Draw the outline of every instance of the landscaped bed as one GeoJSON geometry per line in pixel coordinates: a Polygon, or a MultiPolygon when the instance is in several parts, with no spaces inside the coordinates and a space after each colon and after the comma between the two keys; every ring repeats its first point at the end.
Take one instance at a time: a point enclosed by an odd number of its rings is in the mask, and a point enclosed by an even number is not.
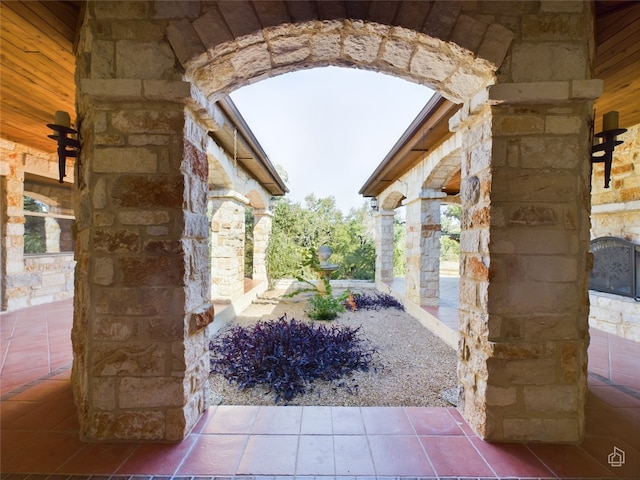
{"type": "MultiPolygon", "coordinates": [[[[356,370],[341,378],[330,381],[316,380],[304,387],[305,393],[286,400],[282,391],[262,384],[241,390],[236,382],[231,383],[221,374],[211,375],[212,402],[216,404],[235,405],[274,405],[278,396],[278,404],[297,405],[368,406],[451,406],[444,396],[456,388],[456,352],[428,330],[409,314],[396,308],[364,309],[353,311],[348,309],[331,322],[313,321],[305,313],[308,295],[301,295],[292,299],[281,298],[281,292],[271,291],[266,294],[264,299],[253,304],[238,316],[231,327],[242,327],[249,331],[259,322],[265,322],[273,328],[274,323],[285,321],[311,322],[327,329],[346,327],[353,331],[358,329],[357,336],[362,342],[362,348],[371,355],[366,371],[356,370]]],[[[228,329],[224,329],[218,335],[228,335],[228,329]]],[[[365,292],[375,295],[375,291],[365,292]]]]}

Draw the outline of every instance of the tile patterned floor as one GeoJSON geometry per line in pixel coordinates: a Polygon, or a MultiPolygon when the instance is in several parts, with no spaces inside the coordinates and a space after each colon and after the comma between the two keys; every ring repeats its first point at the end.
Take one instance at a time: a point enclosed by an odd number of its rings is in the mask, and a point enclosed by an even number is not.
{"type": "Polygon", "coordinates": [[[582,445],[490,444],[477,437],[454,408],[378,407],[278,407],[226,406],[211,407],[184,441],[174,444],[132,443],[85,444],[78,440],[78,426],[69,382],[71,355],[69,334],[72,320],[72,304],[67,301],[0,315],[0,464],[1,480],[76,480],[89,477],[96,480],[121,479],[141,480],[157,477],[199,480],[204,477],[335,478],[408,477],[429,479],[480,478],[539,479],[562,478],[640,478],[640,389],[636,389],[640,359],[638,345],[592,330],[588,403],[586,408],[587,434],[582,445]],[[607,462],[615,447],[625,454],[625,463],[617,468],[607,462]]]}

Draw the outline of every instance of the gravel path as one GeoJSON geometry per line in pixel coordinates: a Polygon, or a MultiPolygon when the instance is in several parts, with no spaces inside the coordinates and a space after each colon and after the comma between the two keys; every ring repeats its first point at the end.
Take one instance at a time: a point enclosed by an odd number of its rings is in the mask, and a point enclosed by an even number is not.
{"type": "MultiPolygon", "coordinates": [[[[350,311],[342,313],[334,322],[356,328],[361,326],[361,336],[379,351],[373,362],[378,371],[356,372],[344,379],[347,386],[337,387],[334,382],[314,382],[307,393],[292,400],[289,405],[370,406],[417,406],[446,407],[452,405],[444,398],[451,398],[457,388],[456,369],[456,352],[407,313],[396,309],[384,309],[377,311],[372,310],[350,311]]],[[[293,298],[281,298],[282,289],[267,292],[237,317],[233,325],[249,326],[260,320],[276,319],[285,314],[291,319],[312,321],[305,314],[305,297],[301,295],[293,298]]],[[[275,395],[262,387],[241,390],[219,375],[211,375],[212,404],[239,405],[274,405],[275,395]]],[[[372,291],[353,288],[354,293],[372,291]]]]}

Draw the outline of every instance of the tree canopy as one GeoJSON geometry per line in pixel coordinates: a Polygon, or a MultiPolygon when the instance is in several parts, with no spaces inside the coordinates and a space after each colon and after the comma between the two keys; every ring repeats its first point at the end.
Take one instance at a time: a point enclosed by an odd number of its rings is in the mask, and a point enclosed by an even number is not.
{"type": "Polygon", "coordinates": [[[334,197],[319,198],[312,194],[306,197],[303,205],[284,198],[277,199],[275,203],[272,232],[267,257],[269,278],[273,280],[301,275],[309,276],[312,272],[301,272],[304,252],[310,249],[316,249],[322,245],[328,245],[333,252],[329,262],[340,266],[333,274],[333,278],[350,279],[373,279],[375,268],[375,248],[373,240],[373,215],[365,201],[359,209],[353,209],[345,216],[338,207],[334,197]]]}

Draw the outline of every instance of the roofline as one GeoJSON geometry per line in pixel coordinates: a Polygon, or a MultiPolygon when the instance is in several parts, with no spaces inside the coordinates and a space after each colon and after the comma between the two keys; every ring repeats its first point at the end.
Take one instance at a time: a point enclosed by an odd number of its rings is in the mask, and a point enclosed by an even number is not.
{"type": "Polygon", "coordinates": [[[435,92],[389,152],[384,158],[357,193],[366,197],[371,197],[376,196],[368,190],[375,190],[374,186],[381,174],[397,160],[396,157],[406,146],[424,127],[426,121],[443,105],[449,101],[435,92]]]}
{"type": "Polygon", "coordinates": [[[250,148],[252,149],[256,159],[266,170],[276,185],[283,191],[282,196],[290,191],[280,176],[245,120],[231,98],[227,95],[217,102],[224,114],[226,115],[250,148]]]}

